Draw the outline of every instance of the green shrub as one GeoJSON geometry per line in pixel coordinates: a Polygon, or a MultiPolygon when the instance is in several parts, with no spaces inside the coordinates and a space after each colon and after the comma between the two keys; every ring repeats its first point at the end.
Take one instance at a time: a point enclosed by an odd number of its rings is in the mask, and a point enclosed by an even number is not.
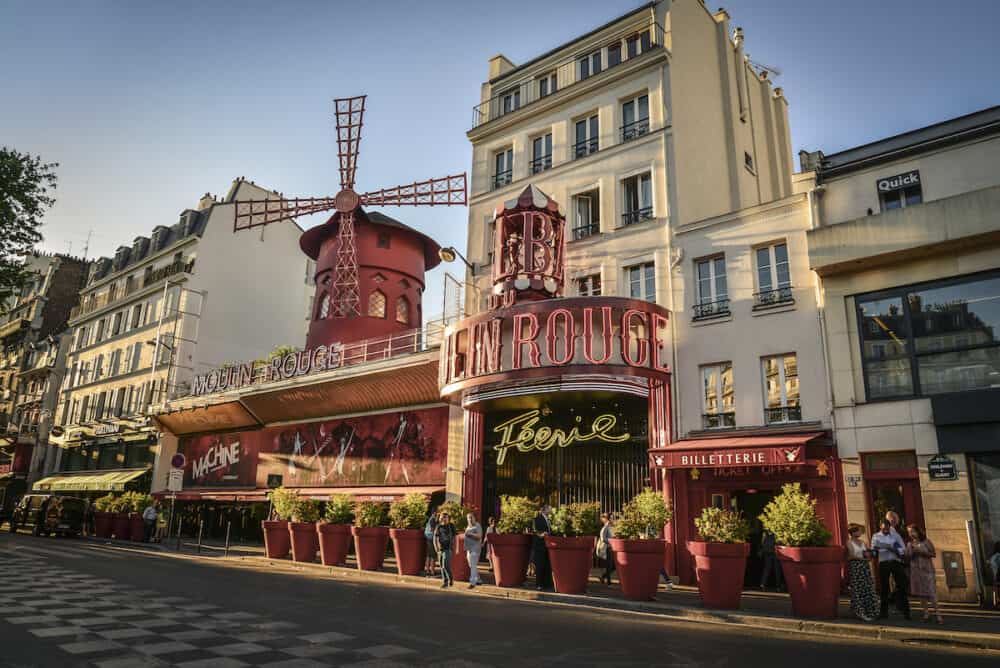
{"type": "Polygon", "coordinates": [[[274,512],[278,519],[287,521],[292,519],[296,512],[300,499],[297,491],[295,490],[283,487],[279,487],[272,490],[268,493],[272,503],[274,512]]]}
{"type": "Polygon", "coordinates": [[[456,501],[446,501],[439,506],[436,511],[439,517],[441,513],[448,513],[449,517],[457,532],[461,532],[465,530],[468,524],[467,519],[468,512],[472,512],[472,508],[467,507],[456,501]]]}
{"type": "Polygon", "coordinates": [[[600,504],[595,503],[576,503],[559,506],[553,512],[550,522],[553,535],[569,537],[594,536],[598,534],[601,528],[600,515],[600,504]]]}
{"type": "Polygon", "coordinates": [[[501,499],[501,507],[500,516],[497,521],[497,532],[504,534],[515,534],[524,533],[532,528],[534,518],[537,513],[538,509],[535,503],[526,497],[503,495],[501,499]]]}
{"type": "Polygon", "coordinates": [[[320,505],[318,501],[306,498],[307,499],[300,499],[296,507],[293,515],[293,519],[298,522],[307,523],[312,523],[318,521],[320,517],[320,505]]]}
{"type": "Polygon", "coordinates": [[[336,494],[330,496],[325,508],[324,519],[331,524],[339,524],[343,525],[352,523],[354,518],[353,510],[354,506],[354,501],[350,495],[342,494],[336,494]]]}
{"type": "Polygon", "coordinates": [[[657,538],[664,525],[672,518],[672,512],[667,506],[661,494],[649,488],[645,489],[625,505],[614,529],[615,537],[632,540],[657,538]]]}
{"type": "Polygon", "coordinates": [[[356,503],[354,508],[355,524],[358,527],[379,527],[388,525],[388,504],[384,502],[370,501],[361,501],[356,503]]]}
{"type": "Polygon", "coordinates": [[[820,521],[815,510],[816,500],[801,489],[798,483],[788,483],[783,486],[781,494],[773,498],[759,517],[765,529],[774,534],[777,545],[793,547],[814,546],[825,546],[832,535],[820,521]]]}
{"type": "Polygon", "coordinates": [[[706,542],[719,543],[746,543],[749,537],[750,527],[742,513],[715,507],[705,507],[699,517],[695,518],[694,523],[702,540],[706,542]]]}
{"type": "Polygon", "coordinates": [[[423,529],[426,521],[428,510],[428,500],[425,494],[419,493],[412,493],[393,501],[389,509],[389,515],[390,527],[397,529],[411,529],[416,530],[423,529]]]}
{"type": "Polygon", "coordinates": [[[141,513],[150,505],[154,502],[154,498],[151,495],[139,492],[129,492],[124,495],[129,497],[128,503],[131,512],[141,513]]]}
{"type": "Polygon", "coordinates": [[[117,500],[114,494],[109,493],[94,500],[94,509],[98,512],[117,512],[114,510],[117,500]]]}

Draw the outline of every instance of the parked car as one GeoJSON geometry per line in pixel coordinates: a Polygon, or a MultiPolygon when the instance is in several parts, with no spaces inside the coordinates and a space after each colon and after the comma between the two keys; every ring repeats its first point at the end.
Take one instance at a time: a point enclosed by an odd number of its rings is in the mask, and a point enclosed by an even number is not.
{"type": "Polygon", "coordinates": [[[82,532],[87,501],[79,498],[44,494],[31,494],[23,497],[13,511],[10,521],[10,532],[14,533],[21,528],[31,527],[33,535],[46,535],[50,534],[76,536],[82,532]]]}

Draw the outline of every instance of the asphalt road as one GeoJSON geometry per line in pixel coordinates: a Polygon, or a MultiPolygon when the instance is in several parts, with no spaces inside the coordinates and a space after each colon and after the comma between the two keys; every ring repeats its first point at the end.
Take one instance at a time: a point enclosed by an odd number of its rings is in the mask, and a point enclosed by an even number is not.
{"type": "Polygon", "coordinates": [[[99,668],[155,668],[161,666],[192,668],[363,666],[438,666],[442,668],[475,668],[483,666],[648,666],[793,668],[876,664],[908,667],[961,665],[965,668],[1000,665],[1000,653],[829,639],[673,621],[618,612],[583,610],[556,605],[472,596],[459,588],[443,591],[391,587],[369,582],[345,582],[299,574],[239,568],[218,560],[187,558],[73,540],[13,535],[0,533],[0,569],[4,574],[0,597],[0,666],[95,666],[99,668]]]}

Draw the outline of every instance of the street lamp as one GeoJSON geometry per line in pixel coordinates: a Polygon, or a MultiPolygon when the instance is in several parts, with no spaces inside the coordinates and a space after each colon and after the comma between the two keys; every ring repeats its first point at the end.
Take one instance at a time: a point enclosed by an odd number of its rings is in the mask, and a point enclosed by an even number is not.
{"type": "Polygon", "coordinates": [[[477,272],[475,266],[468,261],[456,248],[452,246],[439,248],[438,254],[441,260],[445,262],[453,262],[457,259],[460,259],[473,273],[477,272]]]}

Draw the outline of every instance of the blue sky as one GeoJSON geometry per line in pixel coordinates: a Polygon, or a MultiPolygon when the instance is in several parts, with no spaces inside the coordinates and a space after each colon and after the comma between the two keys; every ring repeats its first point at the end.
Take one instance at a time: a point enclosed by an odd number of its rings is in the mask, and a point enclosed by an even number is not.
{"type": "MultiPolygon", "coordinates": [[[[357,187],[366,190],[469,169],[471,151],[465,135],[490,56],[500,51],[518,64],[641,4],[635,0],[353,2],[62,2],[0,0],[0,142],[60,163],[58,201],[46,220],[44,248],[79,253],[91,229],[90,256],[108,253],[158,224],[170,224],[205,191],[223,195],[233,178],[241,175],[291,195],[333,194],[338,190],[331,98],[365,93],[369,94],[357,187]]],[[[796,0],[733,0],[724,5],[744,32],[750,57],[783,70],[776,80],[789,98],[793,148],[822,149],[828,153],[1000,103],[1000,71],[994,51],[1000,4],[994,0],[898,0],[821,2],[796,0]]],[[[465,209],[386,209],[446,245],[465,246],[465,209]]],[[[439,269],[429,277],[425,314],[438,313],[441,281],[439,269]]],[[[302,221],[307,227],[323,221],[317,215],[302,221]]]]}

